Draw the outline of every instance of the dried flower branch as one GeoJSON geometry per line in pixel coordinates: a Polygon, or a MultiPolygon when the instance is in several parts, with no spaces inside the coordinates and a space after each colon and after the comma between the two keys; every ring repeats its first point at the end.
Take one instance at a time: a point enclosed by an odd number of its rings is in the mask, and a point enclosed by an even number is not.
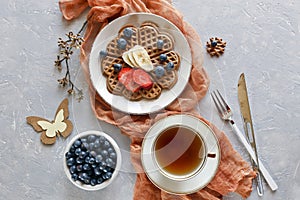
{"type": "Polygon", "coordinates": [[[77,94],[78,95],[77,100],[80,101],[83,99],[83,94],[82,90],[75,86],[71,79],[69,62],[73,53],[73,48],[78,49],[79,49],[82,44],[85,40],[81,37],[81,33],[87,25],[87,21],[86,20],[77,34],[75,34],[70,31],[69,33],[65,34],[67,37],[66,41],[61,38],[58,38],[58,42],[59,52],[55,61],[54,62],[54,66],[60,71],[62,71],[63,65],[63,63],[65,63],[66,71],[65,75],[63,78],[59,79],[58,80],[59,85],[63,87],[69,86],[68,87],[68,91],[67,89],[68,94],[73,95],[77,94]]]}

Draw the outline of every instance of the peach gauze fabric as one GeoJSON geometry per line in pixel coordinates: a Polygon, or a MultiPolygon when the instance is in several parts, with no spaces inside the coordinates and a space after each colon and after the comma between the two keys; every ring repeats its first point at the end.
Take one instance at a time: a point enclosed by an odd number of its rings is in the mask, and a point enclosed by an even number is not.
{"type": "Polygon", "coordinates": [[[212,124],[197,114],[194,108],[199,101],[206,95],[209,84],[209,79],[202,65],[202,45],[199,36],[193,28],[193,27],[183,20],[183,16],[173,7],[170,0],[60,0],[59,5],[65,19],[71,20],[79,16],[83,11],[89,7],[88,17],[88,24],[84,35],[85,41],[82,46],[81,51],[81,64],[86,76],[90,91],[91,106],[94,111],[97,118],[104,121],[119,127],[122,133],[128,136],[131,140],[131,159],[137,173],[137,177],[134,192],[134,199],[160,200],[183,199],[181,200],[202,199],[215,200],[220,199],[229,192],[236,192],[245,198],[249,196],[252,190],[252,179],[257,175],[233,148],[225,134],[219,130],[212,124]],[[192,70],[189,82],[184,91],[178,98],[167,107],[155,114],[143,115],[130,115],[115,110],[108,105],[95,91],[89,78],[88,60],[92,45],[99,31],[111,21],[126,14],[135,12],[145,12],[159,15],[167,19],[177,26],[185,36],[190,46],[192,54],[192,70]],[[187,195],[173,195],[160,190],[149,181],[142,168],[140,155],[142,140],[149,127],[158,120],[170,115],[180,113],[191,114],[205,121],[213,130],[218,138],[221,149],[221,161],[217,173],[211,182],[203,189],[195,193],[187,195]]]}

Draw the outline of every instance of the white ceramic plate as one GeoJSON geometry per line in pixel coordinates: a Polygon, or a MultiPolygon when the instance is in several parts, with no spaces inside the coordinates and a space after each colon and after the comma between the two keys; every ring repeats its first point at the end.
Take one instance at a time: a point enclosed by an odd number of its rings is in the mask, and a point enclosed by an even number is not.
{"type": "Polygon", "coordinates": [[[94,42],[90,56],[89,68],[90,72],[90,77],[96,90],[103,99],[114,108],[123,112],[134,114],[146,114],[158,111],[164,108],[177,98],[183,91],[189,79],[191,68],[191,54],[189,45],[181,31],[173,24],[164,18],[159,16],[147,13],[134,13],[119,18],[113,21],[109,24],[99,33],[94,42]],[[126,99],[125,97],[112,94],[106,89],[106,76],[102,74],[99,56],[99,52],[106,49],[107,44],[114,38],[117,36],[119,30],[126,24],[131,24],[139,27],[144,21],[151,21],[157,24],[160,32],[166,32],[173,36],[174,42],[174,50],[180,55],[181,63],[178,72],[178,82],[169,90],[164,89],[158,99],[150,100],[143,99],[139,101],[131,101],[126,99]]]}
{"type": "Polygon", "coordinates": [[[142,164],[145,171],[147,175],[151,182],[161,189],[169,193],[178,194],[186,194],[193,193],[201,189],[207,185],[211,181],[215,174],[219,165],[220,159],[220,149],[218,141],[215,135],[211,129],[202,121],[192,116],[188,115],[172,115],[157,122],[151,127],[146,135],[142,145],[142,164]],[[182,125],[192,129],[200,134],[201,138],[205,141],[207,154],[215,154],[215,157],[207,157],[206,161],[204,162],[202,167],[198,173],[186,180],[177,180],[171,179],[166,176],[159,170],[153,155],[153,145],[156,139],[156,136],[166,129],[173,126],[177,126],[182,125]]]}

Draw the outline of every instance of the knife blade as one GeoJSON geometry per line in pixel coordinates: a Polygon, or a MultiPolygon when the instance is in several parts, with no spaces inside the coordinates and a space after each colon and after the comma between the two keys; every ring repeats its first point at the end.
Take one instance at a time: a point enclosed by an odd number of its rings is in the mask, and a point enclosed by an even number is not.
{"type": "Polygon", "coordinates": [[[256,145],[255,135],[252,120],[249,102],[247,89],[244,72],[240,76],[238,83],[238,96],[241,114],[243,119],[244,129],[247,138],[249,143],[251,146],[255,154],[256,159],[255,163],[253,159],[251,159],[251,163],[253,168],[256,172],[257,173],[256,182],[257,188],[257,192],[259,196],[263,196],[263,189],[262,178],[260,172],[258,153],[256,145]]]}

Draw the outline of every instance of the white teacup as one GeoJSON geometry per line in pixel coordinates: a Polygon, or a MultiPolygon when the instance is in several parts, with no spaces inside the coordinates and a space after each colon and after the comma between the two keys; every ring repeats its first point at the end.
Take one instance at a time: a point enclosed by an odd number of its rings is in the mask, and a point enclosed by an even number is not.
{"type": "Polygon", "coordinates": [[[203,164],[206,160],[206,145],[200,134],[194,130],[186,126],[182,125],[175,125],[167,128],[160,133],[155,136],[155,140],[153,144],[152,154],[157,165],[159,169],[163,174],[171,179],[178,180],[185,180],[190,178],[199,172],[203,164]]]}

